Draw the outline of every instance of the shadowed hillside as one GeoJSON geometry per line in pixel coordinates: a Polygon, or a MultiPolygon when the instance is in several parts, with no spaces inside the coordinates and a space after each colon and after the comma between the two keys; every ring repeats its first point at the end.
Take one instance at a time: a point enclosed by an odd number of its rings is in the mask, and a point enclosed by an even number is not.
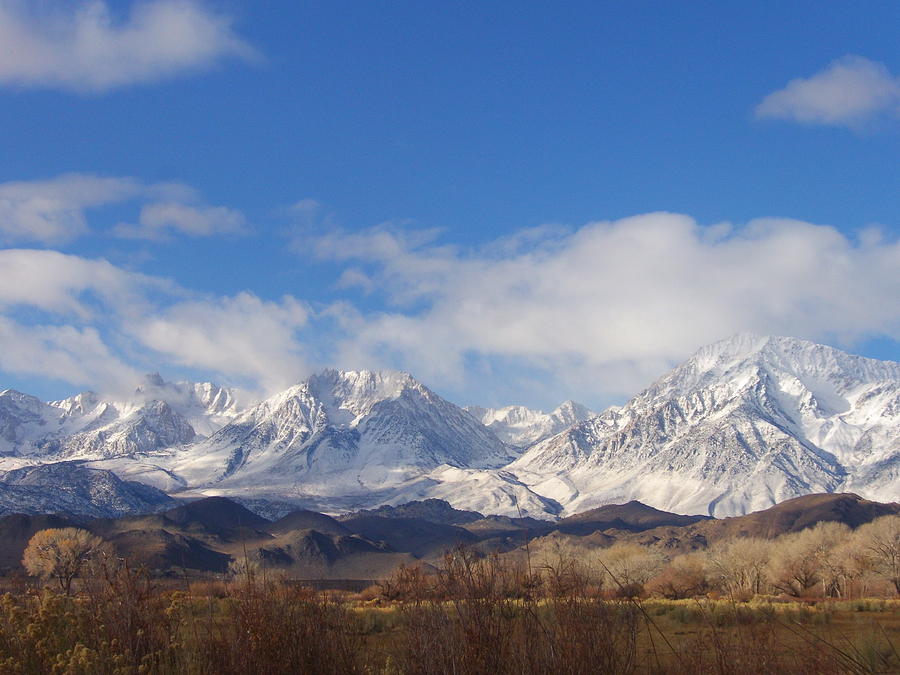
{"type": "Polygon", "coordinates": [[[401,563],[432,563],[449,550],[471,545],[481,552],[511,552],[530,542],[533,552],[566,541],[577,542],[581,549],[604,549],[619,543],[638,544],[673,554],[705,549],[718,541],[730,538],[753,537],[770,539],[824,522],[838,522],[854,528],[884,515],[900,513],[900,505],[871,502],[852,494],[807,495],[746,516],[722,519],[667,513],[635,501],[593,509],[555,522],[487,515],[453,509],[445,502],[433,500],[349,514],[338,519],[313,511],[297,510],[273,523],[225,497],[212,497],[191,502],[158,514],[77,521],[59,515],[41,516],[12,515],[0,518],[0,564],[6,571],[17,567],[29,538],[40,529],[80,524],[109,542],[121,556],[156,573],[224,573],[231,561],[247,559],[295,578],[348,578],[369,579],[386,577],[401,563]]]}

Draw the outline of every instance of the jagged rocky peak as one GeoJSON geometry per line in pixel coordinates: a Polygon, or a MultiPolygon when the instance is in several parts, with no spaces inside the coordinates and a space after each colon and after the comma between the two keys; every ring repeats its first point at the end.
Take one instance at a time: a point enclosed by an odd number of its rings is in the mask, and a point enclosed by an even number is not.
{"type": "Polygon", "coordinates": [[[182,381],[170,382],[162,378],[158,372],[145,375],[143,382],[135,389],[135,395],[138,400],[163,400],[177,408],[190,407],[198,407],[215,414],[229,414],[237,411],[237,401],[234,391],[210,382],[198,382],[182,381]]]}
{"type": "Polygon", "coordinates": [[[579,422],[591,418],[596,414],[581,404],[568,400],[549,413],[519,405],[508,406],[501,408],[485,408],[477,406],[469,406],[464,409],[494,432],[503,442],[519,447],[526,447],[559,433],[579,422]]]}
{"type": "Polygon", "coordinates": [[[48,425],[48,406],[35,397],[12,389],[7,389],[0,393],[0,453],[5,454],[13,452],[19,444],[29,441],[39,434],[44,432],[48,425]]]}
{"type": "Polygon", "coordinates": [[[97,393],[92,391],[86,391],[62,400],[49,402],[50,405],[62,411],[67,415],[71,416],[76,415],[86,415],[95,409],[102,402],[97,393]]]}
{"type": "Polygon", "coordinates": [[[636,498],[660,508],[691,513],[738,514],[809,492],[854,489],[881,500],[897,494],[900,459],[899,417],[893,413],[900,398],[900,364],[868,359],[800,339],[741,334],[702,348],[682,364],[634,398],[615,414],[605,413],[532,447],[511,469],[531,486],[571,508],[585,508],[604,499],[636,498]]]}
{"type": "Polygon", "coordinates": [[[388,370],[369,370],[347,371],[332,369],[326,369],[310,376],[304,381],[272,396],[248,412],[245,417],[273,416],[288,419],[301,419],[314,429],[329,425],[341,427],[353,427],[372,412],[373,407],[384,402],[399,399],[405,394],[412,394],[428,400],[439,400],[436,396],[408,373],[388,370]]]}
{"type": "Polygon", "coordinates": [[[209,382],[193,383],[194,394],[203,407],[214,413],[223,413],[234,410],[238,407],[235,395],[233,391],[209,382]]]}
{"type": "Polygon", "coordinates": [[[356,494],[383,490],[417,478],[440,466],[498,468],[510,460],[509,448],[469,414],[430,391],[407,373],[392,371],[337,371],[329,368],[251,408],[207,440],[197,452],[178,457],[174,470],[189,476],[190,482],[221,485],[223,481],[244,486],[264,473],[266,484],[296,494],[323,496],[356,494]]]}
{"type": "MultiPolygon", "coordinates": [[[[165,381],[158,372],[151,373],[145,374],[145,383],[143,386],[148,387],[162,387],[166,385],[165,381]]],[[[142,391],[142,387],[140,385],[137,390],[138,392],[142,391]]]]}
{"type": "Polygon", "coordinates": [[[369,413],[373,405],[379,402],[398,398],[406,391],[412,390],[421,395],[430,396],[431,392],[408,373],[399,371],[385,370],[369,370],[347,371],[326,369],[312,376],[307,381],[309,391],[328,406],[333,406],[350,413],[356,418],[369,413]]]}
{"type": "Polygon", "coordinates": [[[14,405],[29,408],[42,404],[41,400],[31,395],[26,394],[14,389],[5,389],[0,394],[0,405],[14,405]]]}
{"type": "Polygon", "coordinates": [[[60,458],[105,459],[158,450],[188,444],[219,429],[239,412],[232,391],[211,383],[167,382],[157,372],[146,376],[130,395],[110,397],[87,391],[62,400],[44,403],[33,397],[9,390],[0,394],[0,453],[46,459],[60,458]]]}
{"type": "Polygon", "coordinates": [[[832,347],[797,338],[772,336],[762,336],[743,332],[702,348],[664,379],[690,379],[691,374],[719,378],[731,376],[744,369],[765,367],[794,375],[799,378],[819,378],[841,388],[859,381],[896,381],[900,376],[900,363],[866,358],[848,353],[832,347]]]}
{"type": "Polygon", "coordinates": [[[583,405],[572,400],[567,400],[562,403],[554,412],[559,414],[561,416],[578,421],[581,419],[586,419],[596,414],[595,413],[583,405]]]}
{"type": "Polygon", "coordinates": [[[47,405],[35,397],[18,391],[13,389],[6,389],[0,393],[0,419],[5,418],[13,419],[18,418],[40,417],[47,405]]]}

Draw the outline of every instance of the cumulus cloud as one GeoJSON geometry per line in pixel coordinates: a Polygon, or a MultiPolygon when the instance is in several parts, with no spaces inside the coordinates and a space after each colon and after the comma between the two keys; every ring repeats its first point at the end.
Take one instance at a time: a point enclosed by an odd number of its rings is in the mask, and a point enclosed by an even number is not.
{"type": "Polygon", "coordinates": [[[702,345],[736,332],[749,331],[848,341],[872,334],[900,337],[900,242],[869,236],[853,241],[834,228],[788,219],[758,219],[737,228],[726,224],[704,227],[685,215],[654,213],[611,222],[594,222],[572,232],[555,229],[529,233],[513,247],[492,245],[472,252],[425,243],[409,233],[380,228],[366,233],[330,234],[318,246],[319,255],[355,262],[358,267],[350,281],[384,293],[387,310],[364,313],[344,304],[334,311],[345,332],[339,362],[357,365],[380,363],[403,367],[439,382],[458,381],[473,364],[515,363],[588,391],[629,394],[702,345]]]}
{"type": "Polygon", "coordinates": [[[346,368],[403,368],[458,400],[477,400],[492,395],[496,403],[530,397],[586,397],[589,403],[631,395],[701,346],[740,331],[798,336],[847,346],[870,336],[900,337],[900,243],[895,236],[871,229],[851,238],[832,227],[787,219],[763,218],[741,225],[702,225],[684,214],[652,213],[614,221],[593,222],[578,228],[541,228],[521,232],[475,249],[443,245],[439,233],[384,226],[357,232],[334,231],[310,242],[307,249],[334,263],[346,296],[324,308],[290,296],[270,300],[247,292],[226,296],[198,293],[161,278],[136,274],[103,260],[30,249],[0,251],[0,345],[0,370],[63,378],[75,384],[102,388],[139,370],[183,368],[259,392],[273,392],[295,382],[323,362],[346,368]],[[364,301],[354,302],[355,287],[366,293],[364,301]]]}
{"type": "Polygon", "coordinates": [[[150,0],[132,3],[127,16],[116,16],[105,0],[57,1],[35,3],[24,0],[0,0],[0,42],[4,47],[0,54],[0,83],[19,86],[60,88],[82,92],[99,92],[127,85],[157,81],[189,71],[207,68],[228,56],[245,60],[256,58],[256,51],[234,32],[231,18],[212,11],[200,0],[150,0]]]}
{"type": "Polygon", "coordinates": [[[124,363],[111,352],[96,329],[92,327],[77,327],[70,325],[25,325],[0,315],[0,342],[4,346],[0,353],[0,369],[13,373],[28,375],[40,375],[65,381],[77,386],[106,390],[118,388],[122,383],[136,381],[140,375],[135,369],[124,363]]]}
{"type": "Polygon", "coordinates": [[[81,174],[66,174],[53,179],[27,182],[17,181],[0,184],[0,235],[6,242],[23,241],[35,241],[43,243],[64,243],[83,235],[89,230],[84,213],[86,209],[133,198],[140,190],[135,180],[128,178],[110,178],[81,174]]]}
{"type": "Polygon", "coordinates": [[[248,227],[245,217],[238,211],[224,207],[206,205],[197,192],[188,186],[176,183],[145,183],[129,177],[110,177],[73,173],[45,180],[0,183],[0,243],[36,242],[43,244],[63,244],[90,233],[86,213],[91,209],[124,203],[140,205],[137,224],[120,224],[111,231],[116,237],[162,240],[174,232],[195,237],[245,233],[248,227]]]}
{"type": "Polygon", "coordinates": [[[296,382],[308,371],[295,331],[307,323],[308,313],[304,305],[292,297],[286,296],[278,302],[267,302],[249,293],[241,293],[236,296],[209,301],[192,301],[176,304],[156,316],[135,325],[132,330],[136,337],[149,347],[182,365],[226,373],[253,381],[268,391],[284,388],[296,382]]]}
{"type": "Polygon", "coordinates": [[[882,64],[857,56],[845,56],[811,77],[794,79],[783,88],[766,96],[756,108],[756,117],[786,119],[804,123],[855,127],[872,120],[884,113],[896,115],[900,112],[900,78],[896,77],[882,64]]]}
{"type": "Polygon", "coordinates": [[[172,231],[194,237],[201,237],[222,234],[242,234],[247,232],[248,228],[245,216],[238,211],[224,207],[200,207],[182,203],[167,202],[146,205],[141,208],[138,225],[120,224],[114,230],[115,235],[125,238],[155,240],[165,240],[172,231]]]}
{"type": "Polygon", "coordinates": [[[262,392],[271,392],[295,381],[307,372],[302,344],[295,332],[307,323],[307,307],[291,296],[268,302],[247,291],[233,296],[211,296],[190,291],[170,281],[124,270],[106,262],[47,250],[0,250],[0,267],[5,281],[0,287],[0,370],[45,376],[108,391],[130,385],[139,369],[155,370],[161,366],[182,366],[212,374],[221,381],[262,392]]]}
{"type": "Polygon", "coordinates": [[[125,271],[103,260],[92,260],[48,250],[6,249],[0,251],[0,267],[4,282],[0,286],[0,310],[14,310],[18,308],[33,308],[56,315],[86,322],[105,312],[107,307],[129,308],[129,311],[140,312],[144,309],[142,298],[149,290],[160,290],[171,293],[177,292],[171,282],[125,271]]]}

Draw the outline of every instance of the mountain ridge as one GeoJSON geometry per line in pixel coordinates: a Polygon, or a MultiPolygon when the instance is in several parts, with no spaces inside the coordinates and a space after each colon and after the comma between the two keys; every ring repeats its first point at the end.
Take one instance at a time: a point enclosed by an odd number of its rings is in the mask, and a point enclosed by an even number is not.
{"type": "Polygon", "coordinates": [[[900,491],[900,364],[853,356],[828,347],[796,339],[740,335],[702,349],[617,410],[607,412],[533,446],[509,467],[524,483],[572,508],[584,508],[594,501],[652,497],[650,503],[664,509],[680,508],[711,515],[732,515],[810,492],[832,492],[858,484],[858,474],[868,475],[868,491],[885,498],[900,491]],[[558,485],[547,485],[547,475],[558,480],[558,485]]]}
{"type": "Polygon", "coordinates": [[[871,360],[800,339],[742,334],[703,347],[621,406],[595,414],[570,400],[549,414],[517,406],[461,409],[404,372],[324,370],[251,406],[238,406],[235,392],[210,383],[168,383],[156,374],[147,377],[129,401],[112,401],[88,392],[48,404],[15,390],[0,391],[0,471],[74,460],[186,499],[217,494],[272,506],[267,515],[283,515],[295,507],[335,513],[396,505],[418,500],[445,499],[458,509],[513,517],[532,516],[551,520],[607,504],[636,499],[658,509],[708,515],[739,515],[809,492],[855,491],[871,499],[889,499],[900,492],[900,363],[871,360]]]}

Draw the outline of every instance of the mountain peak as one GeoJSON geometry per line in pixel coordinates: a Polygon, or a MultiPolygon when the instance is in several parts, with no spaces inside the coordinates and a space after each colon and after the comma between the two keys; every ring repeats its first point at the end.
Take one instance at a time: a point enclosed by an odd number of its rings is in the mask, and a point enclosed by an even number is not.
{"type": "Polygon", "coordinates": [[[701,348],[687,360],[655,383],[637,398],[641,399],[684,393],[720,382],[731,392],[736,392],[762,378],[779,383],[791,391],[804,388],[825,399],[844,398],[860,386],[900,380],[900,363],[870,359],[850,354],[833,347],[793,337],[769,336],[741,333],[701,348]]]}
{"type": "Polygon", "coordinates": [[[164,386],[166,383],[157,370],[157,372],[145,374],[144,381],[151,386],[160,387],[164,386]]]}
{"type": "Polygon", "coordinates": [[[382,401],[396,399],[409,389],[430,393],[425,387],[406,372],[387,370],[345,370],[327,369],[309,377],[305,385],[309,392],[323,403],[333,419],[338,419],[350,412],[355,418],[369,413],[372,407],[382,401]]]}
{"type": "Polygon", "coordinates": [[[691,364],[698,370],[705,371],[715,369],[725,371],[729,366],[748,361],[770,361],[774,360],[804,362],[824,367],[839,366],[852,362],[886,366],[891,370],[900,363],[871,359],[849,353],[835,347],[796,337],[739,333],[700,348],[683,365],[691,364]]]}
{"type": "Polygon", "coordinates": [[[358,390],[377,390],[384,393],[397,393],[404,388],[411,385],[422,386],[413,376],[404,371],[388,370],[371,370],[367,369],[355,370],[341,370],[333,368],[326,368],[308,378],[308,383],[330,386],[341,385],[358,390]]]}
{"type": "Polygon", "coordinates": [[[596,415],[584,406],[568,399],[548,414],[540,410],[533,410],[520,405],[514,405],[496,409],[469,406],[464,409],[494,432],[502,441],[516,447],[526,447],[559,433],[577,423],[596,415]]]}
{"type": "Polygon", "coordinates": [[[658,508],[723,515],[741,513],[808,492],[865,487],[866,496],[881,498],[896,493],[898,459],[897,424],[900,407],[900,364],[850,355],[838,349],[795,338],[741,334],[699,349],[692,357],[639,394],[614,414],[591,419],[530,448],[511,468],[525,476],[559,476],[540,484],[554,491],[545,493],[570,508],[585,508],[607,499],[637,498],[658,508]]]}

